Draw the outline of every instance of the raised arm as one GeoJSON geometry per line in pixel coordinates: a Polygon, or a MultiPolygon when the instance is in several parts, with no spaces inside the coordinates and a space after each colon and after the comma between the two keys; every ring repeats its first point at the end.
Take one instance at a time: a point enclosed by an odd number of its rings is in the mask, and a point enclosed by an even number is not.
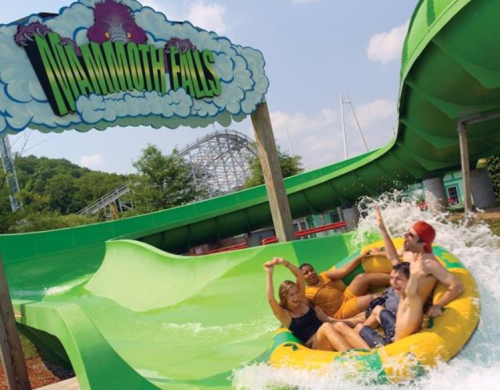
{"type": "Polygon", "coordinates": [[[428,273],[433,275],[440,282],[447,286],[447,290],[442,295],[439,300],[430,307],[427,313],[430,317],[435,317],[442,314],[442,308],[460,295],[464,289],[462,282],[454,275],[446,269],[436,260],[424,260],[424,270],[428,273]]]}
{"type": "Polygon", "coordinates": [[[400,261],[399,255],[387,230],[384,223],[381,212],[380,208],[377,204],[376,209],[376,221],[384,241],[384,243],[386,250],[386,255],[393,265],[397,265],[400,261]]]}
{"type": "Polygon", "coordinates": [[[275,265],[282,265],[286,267],[294,274],[296,278],[296,282],[299,289],[300,294],[304,297],[305,297],[305,288],[306,284],[304,276],[301,270],[293,264],[286,260],[282,258],[274,258],[271,262],[275,265]]]}
{"type": "Polygon", "coordinates": [[[279,305],[275,298],[273,276],[274,265],[273,260],[265,263],[263,267],[266,271],[266,297],[271,308],[273,312],[276,317],[284,326],[288,327],[290,324],[290,317],[283,307],[279,305]]]}
{"type": "Polygon", "coordinates": [[[415,309],[422,310],[422,303],[418,291],[419,279],[425,275],[423,265],[423,261],[421,255],[419,255],[418,259],[416,259],[410,263],[410,276],[406,287],[404,300],[406,304],[415,309]]]}
{"type": "Polygon", "coordinates": [[[333,269],[326,272],[327,276],[332,280],[342,279],[348,275],[355,270],[358,265],[366,258],[370,255],[370,250],[366,252],[361,254],[352,261],[337,269],[333,269]]]}

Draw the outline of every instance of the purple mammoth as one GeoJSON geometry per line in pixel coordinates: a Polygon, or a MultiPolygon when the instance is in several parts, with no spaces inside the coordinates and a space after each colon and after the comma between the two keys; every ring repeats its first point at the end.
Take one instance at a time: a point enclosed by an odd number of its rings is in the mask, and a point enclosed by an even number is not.
{"type": "MultiPolygon", "coordinates": [[[[148,39],[145,31],[136,22],[132,10],[126,5],[115,0],[106,0],[96,4],[94,10],[94,24],[88,29],[87,34],[89,41],[99,44],[107,42],[120,42],[125,44],[131,42],[138,44],[146,44],[148,39]]],[[[44,37],[52,30],[47,26],[38,22],[33,22],[26,26],[18,26],[17,32],[15,36],[16,43],[20,46],[27,46],[34,41],[34,33],[44,37]]],[[[185,52],[188,50],[196,50],[196,48],[189,39],[184,39],[173,37],[165,45],[164,52],[165,60],[170,52],[170,47],[174,47],[181,52],[185,52]]],[[[81,56],[81,52],[74,41],[69,38],[62,37],[60,41],[62,45],[72,45],[78,56],[81,56]]],[[[168,61],[165,61],[165,69],[168,73],[168,61]]]]}
{"type": "MultiPolygon", "coordinates": [[[[115,42],[143,44],[147,43],[147,37],[146,33],[141,27],[136,24],[132,10],[127,6],[114,0],[106,0],[95,5],[94,16],[94,25],[88,29],[87,34],[90,41],[101,44],[108,41],[115,42]]],[[[171,47],[175,47],[178,51],[185,52],[188,50],[196,50],[196,47],[191,43],[189,39],[183,39],[175,37],[169,40],[165,46],[165,54],[169,53],[171,47]]]]}
{"type": "Polygon", "coordinates": [[[115,42],[120,42],[124,43],[133,42],[137,44],[143,44],[147,43],[147,36],[145,31],[136,24],[132,11],[128,6],[113,0],[104,0],[104,2],[95,4],[94,15],[94,25],[88,29],[87,34],[90,41],[100,44],[108,41],[115,42]]]}

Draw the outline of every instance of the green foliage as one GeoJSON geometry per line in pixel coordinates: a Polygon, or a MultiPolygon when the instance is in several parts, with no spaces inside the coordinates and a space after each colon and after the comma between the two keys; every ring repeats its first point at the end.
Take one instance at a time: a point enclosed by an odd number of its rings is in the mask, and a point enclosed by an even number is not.
{"type": "Polygon", "coordinates": [[[75,184],[78,190],[73,201],[77,210],[80,210],[90,204],[94,201],[102,197],[111,191],[120,186],[129,180],[128,176],[95,171],[91,171],[75,180],[75,184]]]}
{"type": "Polygon", "coordinates": [[[90,217],[79,215],[61,215],[51,212],[47,212],[43,214],[30,213],[21,220],[10,226],[8,232],[11,233],[21,233],[50,230],[73,227],[90,224],[98,222],[98,217],[90,217]]]}
{"type": "Polygon", "coordinates": [[[500,220],[496,219],[488,219],[484,220],[489,226],[491,230],[496,236],[500,237],[500,220]]]}
{"type": "Polygon", "coordinates": [[[133,195],[136,207],[139,212],[152,212],[178,206],[194,201],[197,197],[201,196],[205,193],[206,189],[197,189],[192,176],[198,174],[191,164],[186,161],[181,157],[177,156],[177,152],[175,149],[170,155],[163,155],[161,151],[154,145],[149,145],[142,152],[141,156],[133,165],[137,169],[137,173],[132,182],[133,195]]]}
{"type": "Polygon", "coordinates": [[[144,214],[144,213],[136,209],[129,209],[131,210],[127,210],[122,213],[121,213],[120,217],[123,219],[138,216],[144,214]]]}
{"type": "MultiPolygon", "coordinates": [[[[302,164],[302,157],[297,155],[291,155],[282,151],[278,149],[278,154],[283,178],[289,177],[300,173],[304,171],[302,164]]],[[[264,179],[261,165],[259,157],[255,157],[250,160],[250,165],[252,173],[251,177],[244,184],[243,188],[251,188],[259,185],[264,184],[264,179]]]]}
{"type": "Polygon", "coordinates": [[[0,233],[5,232],[10,225],[12,217],[11,205],[10,204],[8,188],[5,184],[5,176],[0,172],[0,181],[1,179],[0,186],[0,233]]]}
{"type": "Polygon", "coordinates": [[[493,186],[497,200],[500,200],[500,156],[494,156],[487,159],[482,160],[478,163],[478,167],[487,167],[489,171],[490,176],[493,186]]]}
{"type": "Polygon", "coordinates": [[[18,155],[14,158],[20,188],[20,192],[17,196],[22,205],[22,209],[12,214],[9,198],[9,194],[4,175],[0,173],[0,233],[47,230],[97,222],[99,217],[91,218],[75,216],[65,216],[76,212],[95,201],[117,187],[129,180],[128,176],[93,171],[78,166],[64,159],[53,159],[32,156],[22,157],[18,155]]]}
{"type": "Polygon", "coordinates": [[[15,164],[21,190],[20,199],[23,205],[30,207],[38,212],[56,212],[64,215],[77,212],[128,180],[127,176],[94,171],[80,167],[64,159],[49,159],[45,157],[38,158],[34,156],[22,157],[17,156],[15,164]]]}
{"type": "Polygon", "coordinates": [[[78,211],[74,204],[74,197],[78,190],[75,184],[75,180],[71,175],[58,173],[57,175],[49,179],[46,187],[48,191],[49,205],[50,210],[56,210],[64,214],[78,211]]]}

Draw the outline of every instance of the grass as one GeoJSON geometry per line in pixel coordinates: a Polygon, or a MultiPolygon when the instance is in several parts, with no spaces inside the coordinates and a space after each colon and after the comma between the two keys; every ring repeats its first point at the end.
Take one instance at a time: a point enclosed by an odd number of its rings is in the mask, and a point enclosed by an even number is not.
{"type": "Polygon", "coordinates": [[[486,222],[490,227],[490,228],[494,234],[500,237],[500,219],[485,219],[484,222],[486,222]]]}
{"type": "Polygon", "coordinates": [[[38,352],[36,348],[32,342],[28,340],[24,335],[19,334],[21,342],[23,353],[26,360],[31,359],[37,356],[38,356],[38,352]]]}

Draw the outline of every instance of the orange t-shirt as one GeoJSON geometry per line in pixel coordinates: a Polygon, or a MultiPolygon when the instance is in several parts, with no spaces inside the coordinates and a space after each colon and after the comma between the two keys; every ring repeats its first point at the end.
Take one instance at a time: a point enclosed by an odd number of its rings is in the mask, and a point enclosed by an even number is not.
{"type": "Polygon", "coordinates": [[[319,279],[319,283],[313,286],[306,286],[305,292],[306,298],[310,300],[314,305],[318,306],[329,316],[334,316],[342,306],[345,299],[344,294],[345,287],[341,280],[332,280],[326,275],[326,271],[318,275],[319,279]]]}

